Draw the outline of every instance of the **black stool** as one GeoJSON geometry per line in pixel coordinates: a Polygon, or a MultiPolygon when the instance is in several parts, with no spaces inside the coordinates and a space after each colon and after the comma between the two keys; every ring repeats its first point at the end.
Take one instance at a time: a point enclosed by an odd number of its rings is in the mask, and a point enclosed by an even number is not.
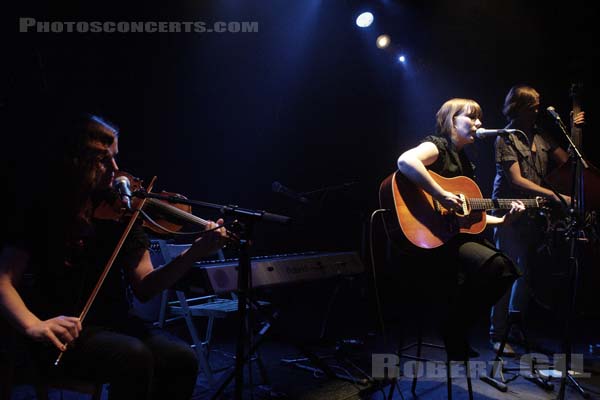
{"type": "MultiPolygon", "coordinates": [[[[418,321],[418,329],[416,342],[403,347],[401,342],[397,354],[400,360],[403,358],[411,359],[416,361],[414,367],[411,388],[411,392],[416,398],[416,388],[418,380],[418,367],[420,362],[443,362],[440,361],[422,357],[422,351],[423,347],[441,350],[446,350],[445,346],[432,343],[424,342],[421,321],[418,321]],[[416,347],[416,355],[406,354],[406,351],[416,347]]],[[[447,399],[452,400],[452,370],[451,368],[453,361],[446,357],[446,361],[444,362],[446,370],[447,388],[447,399]]],[[[465,366],[469,398],[471,400],[473,400],[473,394],[469,359],[461,361],[465,366]]],[[[393,380],[388,393],[388,399],[392,399],[394,389],[396,385],[393,380]]]]}

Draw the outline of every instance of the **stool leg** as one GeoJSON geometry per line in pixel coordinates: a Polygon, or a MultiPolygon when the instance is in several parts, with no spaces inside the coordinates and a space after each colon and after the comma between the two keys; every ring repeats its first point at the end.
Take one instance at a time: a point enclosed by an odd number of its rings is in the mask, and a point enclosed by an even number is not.
{"type": "Polygon", "coordinates": [[[92,395],[92,400],[101,400],[103,388],[104,385],[102,384],[97,384],[95,388],[94,392],[92,395]]]}
{"type": "Polygon", "coordinates": [[[447,399],[450,400],[452,399],[452,386],[451,367],[451,361],[448,359],[446,363],[447,381],[447,399]]]}
{"type": "Polygon", "coordinates": [[[258,351],[258,349],[256,353],[255,353],[257,365],[258,366],[260,375],[262,380],[262,384],[265,385],[270,385],[271,383],[268,374],[267,370],[258,351]]]}
{"type": "Polygon", "coordinates": [[[469,360],[466,360],[465,362],[466,374],[467,384],[468,388],[469,400],[473,400],[473,394],[472,385],[470,368],[470,364],[469,360]]]}
{"type": "MultiPolygon", "coordinates": [[[[421,360],[416,360],[415,364],[416,371],[413,371],[413,377],[411,387],[411,393],[415,396],[416,396],[416,392],[417,378],[421,360]]],[[[422,342],[422,332],[420,326],[418,329],[417,346],[416,358],[421,358],[422,342]]]]}
{"type": "Polygon", "coordinates": [[[392,400],[393,399],[393,395],[397,380],[397,378],[392,378],[389,391],[388,390],[388,394],[387,398],[388,400],[392,400]]]}

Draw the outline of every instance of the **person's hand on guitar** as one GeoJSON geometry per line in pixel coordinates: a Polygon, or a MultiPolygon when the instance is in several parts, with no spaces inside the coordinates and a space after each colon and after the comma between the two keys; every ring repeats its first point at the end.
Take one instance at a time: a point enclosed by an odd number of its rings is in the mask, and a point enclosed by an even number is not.
{"type": "Polygon", "coordinates": [[[449,191],[444,190],[441,195],[437,199],[442,206],[449,211],[454,211],[459,210],[463,207],[463,202],[462,198],[455,194],[449,191]]]}
{"type": "MultiPolygon", "coordinates": [[[[560,195],[568,207],[570,207],[572,203],[571,198],[570,196],[562,194],[560,194],[560,195]]],[[[558,205],[563,204],[562,200],[555,194],[553,194],[552,198],[558,205]]]]}
{"type": "Polygon", "coordinates": [[[516,200],[511,202],[511,207],[507,213],[502,217],[502,223],[505,224],[509,224],[513,222],[520,217],[525,210],[525,206],[522,201],[518,200],[516,200]]]}

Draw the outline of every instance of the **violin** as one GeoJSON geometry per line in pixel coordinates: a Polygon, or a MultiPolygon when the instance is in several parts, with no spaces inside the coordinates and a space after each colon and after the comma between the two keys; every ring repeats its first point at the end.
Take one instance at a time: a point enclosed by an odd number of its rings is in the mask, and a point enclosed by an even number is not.
{"type": "MultiPolygon", "coordinates": [[[[192,209],[191,205],[178,203],[172,203],[166,200],[151,198],[147,198],[145,202],[143,211],[144,217],[142,226],[158,236],[163,237],[178,234],[185,224],[191,224],[202,227],[206,227],[210,222],[192,214],[192,209]]],[[[131,210],[127,209],[118,197],[111,203],[107,202],[103,202],[94,210],[94,217],[98,219],[103,219],[122,220],[123,218],[131,216],[131,210]]],[[[132,192],[144,190],[143,184],[143,180],[125,171],[118,171],[114,177],[123,176],[129,178],[130,186],[132,192]]],[[[162,191],[157,194],[165,196],[186,199],[186,197],[180,194],[166,191],[162,191]]],[[[136,210],[140,208],[142,198],[133,197],[131,209],[136,210]]]]}
{"type": "MultiPolygon", "coordinates": [[[[94,218],[103,219],[123,220],[126,216],[130,218],[123,233],[80,314],[79,319],[83,322],[115,260],[137,218],[140,214],[144,214],[144,226],[160,235],[177,233],[186,222],[206,227],[210,222],[191,214],[191,205],[179,204],[171,204],[165,200],[144,197],[132,199],[131,210],[124,207],[121,199],[117,196],[113,202],[105,201],[100,203],[94,212],[94,218]],[[149,213],[153,214],[152,218],[149,213]]],[[[129,180],[132,192],[143,189],[142,180],[124,171],[118,171],[116,176],[126,176],[129,180]]],[[[56,367],[64,355],[65,348],[58,356],[54,363],[56,367]]],[[[156,179],[154,176],[147,188],[148,193],[150,193],[156,179]]],[[[183,196],[162,191],[162,194],[184,198],[183,196]]]]}
{"type": "MultiPolygon", "coordinates": [[[[98,280],[79,316],[80,321],[83,322],[100,290],[101,287],[107,276],[132,228],[144,205],[147,199],[142,199],[137,209],[134,209],[132,214],[123,233],[98,279],[98,280]]],[[[116,202],[110,206],[108,203],[102,205],[101,210],[105,213],[104,217],[106,217],[109,210],[115,211],[117,208],[116,202]]],[[[62,358],[67,348],[65,345],[65,349],[60,352],[54,363],[56,367],[62,358]]],[[[151,190],[156,180],[155,176],[151,181],[148,187],[149,192],[151,190]]],[[[97,217],[96,213],[94,216],[97,217]]]]}

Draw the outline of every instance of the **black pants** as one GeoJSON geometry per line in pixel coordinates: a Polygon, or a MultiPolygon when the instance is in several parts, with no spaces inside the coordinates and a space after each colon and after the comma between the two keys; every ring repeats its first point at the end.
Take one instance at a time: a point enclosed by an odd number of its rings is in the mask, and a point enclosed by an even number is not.
{"type": "Polygon", "coordinates": [[[489,308],[499,300],[510,288],[519,275],[518,269],[511,260],[486,240],[475,237],[465,236],[459,236],[455,239],[447,243],[435,257],[439,261],[444,259],[456,278],[456,282],[452,284],[448,313],[448,320],[450,324],[458,324],[466,330],[470,328],[477,319],[487,315],[489,308]]]}
{"type": "Polygon", "coordinates": [[[143,326],[137,321],[117,330],[98,327],[86,327],[73,346],[67,350],[58,367],[51,366],[58,352],[46,348],[40,361],[48,374],[58,373],[110,384],[109,389],[109,400],[155,399],[191,399],[198,373],[198,361],[196,355],[189,345],[179,338],[161,329],[143,326]]]}

